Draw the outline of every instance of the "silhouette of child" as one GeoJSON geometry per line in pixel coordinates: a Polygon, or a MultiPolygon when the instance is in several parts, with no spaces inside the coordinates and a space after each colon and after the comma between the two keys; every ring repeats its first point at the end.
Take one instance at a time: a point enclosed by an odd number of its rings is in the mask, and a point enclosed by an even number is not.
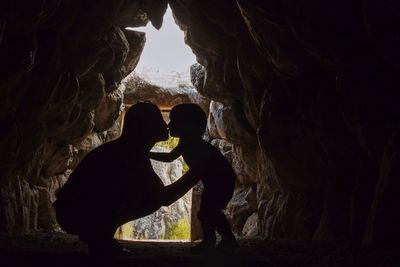
{"type": "Polygon", "coordinates": [[[230,164],[217,148],[216,148],[201,138],[205,131],[207,123],[207,116],[197,104],[181,104],[174,107],[170,113],[170,123],[168,124],[170,135],[175,137],[179,137],[179,144],[169,153],[164,153],[150,152],[150,158],[160,161],[170,162],[181,156],[183,157],[190,170],[201,180],[204,186],[204,190],[201,197],[201,202],[199,211],[197,215],[201,223],[203,234],[203,241],[191,249],[193,253],[200,253],[207,252],[215,248],[216,240],[215,230],[221,235],[221,242],[218,244],[217,249],[226,250],[233,250],[238,246],[230,225],[223,211],[230,200],[233,194],[236,176],[230,164]]]}

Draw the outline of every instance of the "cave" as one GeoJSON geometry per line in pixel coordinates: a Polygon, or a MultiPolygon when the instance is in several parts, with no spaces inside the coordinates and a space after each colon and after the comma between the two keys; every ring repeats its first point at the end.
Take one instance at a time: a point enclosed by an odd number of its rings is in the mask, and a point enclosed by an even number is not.
{"type": "MultiPolygon", "coordinates": [[[[60,188],[81,158],[94,147],[118,137],[121,125],[121,106],[142,98],[123,90],[123,79],[135,69],[146,42],[145,33],[127,30],[150,23],[157,29],[162,27],[164,13],[169,5],[180,28],[185,34],[185,41],[196,56],[197,63],[191,67],[191,81],[197,93],[189,100],[203,105],[208,113],[208,132],[211,142],[229,156],[238,178],[235,194],[227,210],[234,231],[241,239],[240,263],[262,265],[293,266],[297,264],[348,266],[397,266],[399,261],[400,219],[400,104],[399,80],[400,8],[396,1],[360,0],[349,1],[239,0],[161,0],[71,1],[61,0],[33,1],[3,1],[0,5],[0,103],[0,217],[0,257],[14,262],[23,261],[19,255],[28,255],[26,262],[50,258],[52,263],[64,258],[68,262],[85,261],[81,249],[70,257],[54,249],[52,241],[59,239],[59,233],[53,232],[56,224],[52,203],[55,199],[54,192],[60,188]],[[37,242],[45,251],[29,250],[30,242],[37,242]]],[[[201,258],[181,257],[179,247],[165,262],[164,266],[204,264],[201,258]]],[[[133,258],[132,262],[151,265],[161,260],[151,252],[147,258],[133,258]]],[[[130,244],[139,251],[153,251],[146,245],[130,244]]],[[[64,251],[74,251],[73,245],[65,240],[64,251]]],[[[143,85],[143,96],[152,87],[143,85]]],[[[155,102],[157,96],[147,95],[155,102]]]]}

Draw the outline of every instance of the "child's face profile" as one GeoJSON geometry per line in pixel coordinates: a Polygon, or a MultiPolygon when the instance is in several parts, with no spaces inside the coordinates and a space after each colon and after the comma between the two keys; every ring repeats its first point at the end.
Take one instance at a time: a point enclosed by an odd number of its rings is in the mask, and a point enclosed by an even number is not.
{"type": "Polygon", "coordinates": [[[169,134],[174,137],[178,137],[180,136],[179,131],[179,123],[178,126],[176,122],[176,118],[174,118],[174,117],[170,115],[170,121],[168,125],[169,134]]]}
{"type": "Polygon", "coordinates": [[[170,121],[168,125],[170,135],[174,137],[184,138],[189,137],[201,137],[203,133],[199,133],[200,131],[198,125],[195,124],[194,120],[198,118],[197,114],[191,109],[183,104],[175,106],[171,111],[169,115],[170,121]]]}
{"type": "Polygon", "coordinates": [[[169,117],[170,117],[170,121],[168,125],[169,132],[171,136],[176,137],[183,137],[185,134],[187,125],[186,125],[185,121],[180,114],[177,113],[176,110],[171,110],[169,117]]]}

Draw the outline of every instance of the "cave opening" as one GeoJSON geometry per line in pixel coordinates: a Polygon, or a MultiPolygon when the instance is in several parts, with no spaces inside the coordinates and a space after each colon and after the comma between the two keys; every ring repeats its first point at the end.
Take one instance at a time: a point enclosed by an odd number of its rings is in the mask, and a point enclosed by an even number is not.
{"type": "MultiPolygon", "coordinates": [[[[140,59],[134,71],[123,80],[124,88],[132,93],[144,84],[154,88],[154,94],[163,95],[172,95],[178,92],[186,94],[188,90],[194,90],[190,80],[190,66],[197,62],[191,50],[184,42],[184,34],[174,20],[171,8],[168,6],[163,18],[163,26],[158,30],[150,24],[136,28],[125,28],[128,30],[146,32],[146,41],[140,59]]],[[[119,240],[145,240],[160,241],[164,240],[191,241],[192,189],[179,200],[167,207],[163,207],[151,215],[131,221],[119,227],[115,235],[119,240]]],[[[153,168],[165,185],[171,184],[181,177],[189,168],[181,157],[170,163],[165,163],[151,160],[153,168]]],[[[179,95],[168,100],[160,102],[150,98],[146,95],[140,95],[134,100],[143,101],[150,101],[158,105],[166,123],[169,123],[169,113],[172,107],[179,102],[179,95]]],[[[156,143],[152,149],[153,152],[169,152],[179,143],[179,138],[169,136],[168,140],[156,143]]],[[[134,102],[125,102],[125,111],[134,102]]]]}
{"type": "MultiPolygon", "coordinates": [[[[196,66],[195,88],[208,99],[210,130],[213,143],[231,157],[238,174],[238,185],[229,212],[232,219],[232,227],[239,236],[261,238],[266,242],[251,244],[251,248],[262,253],[258,261],[245,248],[241,250],[249,263],[265,264],[266,260],[288,265],[285,255],[297,262],[324,266],[350,262],[365,266],[390,266],[390,251],[398,262],[398,252],[400,216],[395,207],[400,201],[400,187],[399,72],[399,6],[397,1],[332,1],[322,4],[317,1],[197,1],[189,0],[47,1],[33,0],[23,6],[19,1],[2,1],[0,5],[0,55],[1,61],[0,104],[0,234],[49,231],[50,237],[39,241],[39,246],[50,243],[56,223],[55,212],[52,206],[56,192],[66,181],[82,157],[91,150],[117,137],[120,125],[118,120],[122,102],[127,105],[146,99],[156,102],[166,112],[173,102],[171,97],[159,93],[165,86],[145,81],[134,90],[124,81],[125,91],[118,89],[122,79],[135,68],[145,43],[144,34],[125,29],[142,25],[146,21],[160,26],[168,2],[186,35],[186,40],[203,66],[196,66]],[[347,249],[342,240],[356,245],[356,251],[347,249]],[[321,242],[326,242],[326,255],[317,248],[321,242]],[[310,245],[303,254],[302,241],[310,245]],[[376,252],[376,259],[369,258],[369,251],[376,252]],[[372,246],[386,246],[381,252],[372,246]],[[336,251],[330,244],[338,244],[336,251]]],[[[18,246],[14,246],[17,253],[0,251],[15,261],[25,255],[18,246]]],[[[2,248],[9,248],[14,242],[2,242],[2,248]]],[[[72,250],[73,242],[67,244],[65,251],[72,250]]],[[[33,253],[26,262],[41,255],[33,253]]],[[[52,255],[61,262],[65,258],[52,255]]]]}

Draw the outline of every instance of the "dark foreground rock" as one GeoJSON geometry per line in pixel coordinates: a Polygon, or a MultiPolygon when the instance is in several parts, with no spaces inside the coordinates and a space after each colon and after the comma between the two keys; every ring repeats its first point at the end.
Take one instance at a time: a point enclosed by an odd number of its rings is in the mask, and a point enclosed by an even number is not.
{"type": "Polygon", "coordinates": [[[215,253],[204,256],[192,255],[188,249],[194,244],[190,242],[160,242],[138,241],[122,241],[123,245],[134,253],[131,257],[109,259],[89,258],[86,246],[75,237],[61,233],[34,233],[36,234],[0,235],[0,266],[123,266],[222,266],[343,266],[379,266],[394,267],[400,265],[400,248],[390,248],[353,245],[349,243],[286,241],[264,241],[260,239],[239,239],[240,247],[235,253],[227,254],[215,253]]]}

